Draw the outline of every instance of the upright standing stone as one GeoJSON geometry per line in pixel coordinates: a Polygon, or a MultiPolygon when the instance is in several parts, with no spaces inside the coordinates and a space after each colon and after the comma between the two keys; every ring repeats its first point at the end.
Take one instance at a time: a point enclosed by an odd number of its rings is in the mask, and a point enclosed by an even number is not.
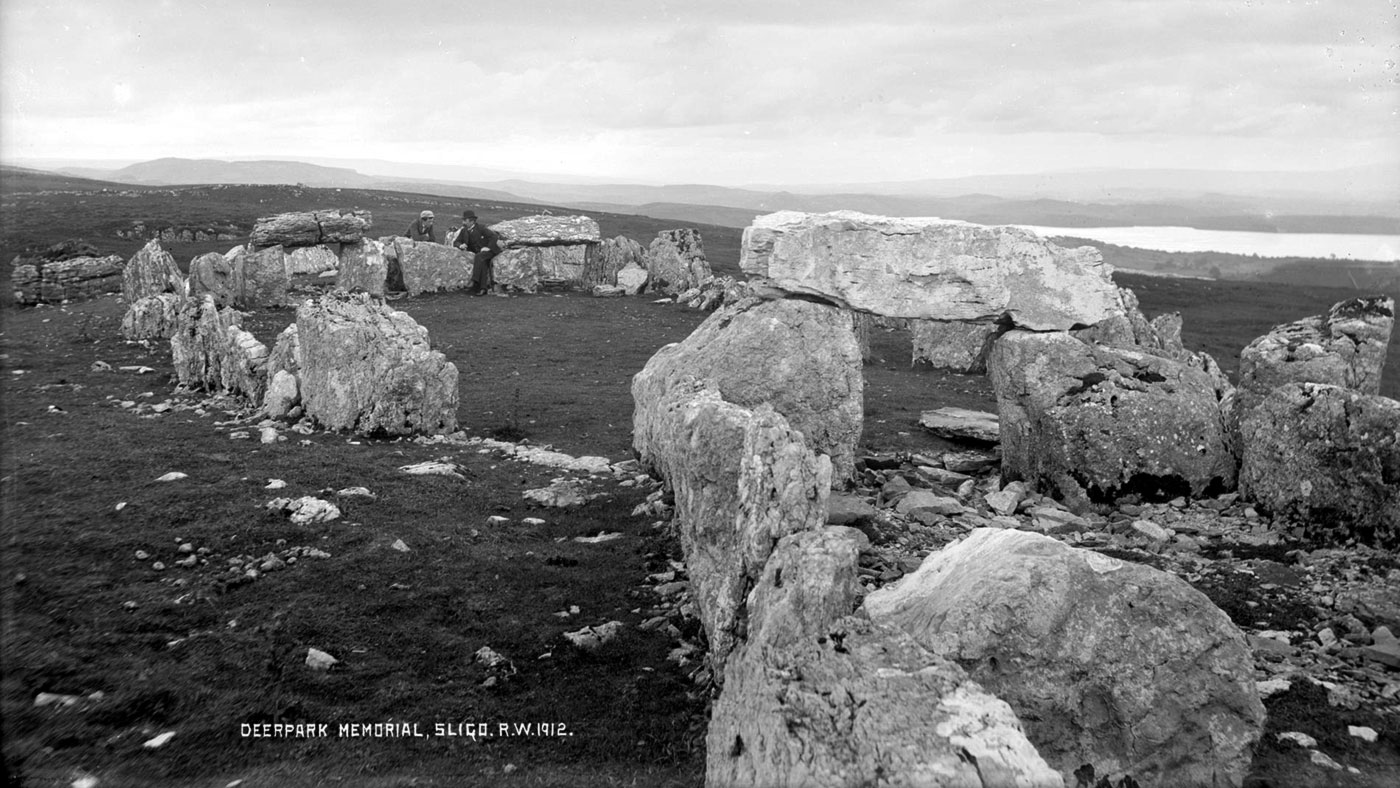
{"type": "Polygon", "coordinates": [[[266,383],[265,369],[268,353],[266,346],[241,327],[241,314],[232,308],[219,308],[207,292],[199,299],[188,299],[182,303],[175,330],[171,337],[172,358],[177,377],[183,386],[242,395],[256,403],[262,400],[266,383]]]}
{"type": "Polygon", "coordinates": [[[1078,510],[1096,502],[1109,502],[1129,493],[1152,499],[1168,499],[1183,495],[1215,494],[1235,487],[1236,462],[1226,442],[1217,377],[1196,365],[1132,350],[1085,343],[1066,334],[1012,331],[996,341],[988,366],[998,403],[1003,475],[1007,478],[1025,480],[1059,495],[1078,510]]]}
{"type": "Polygon", "coordinates": [[[151,240],[129,260],[123,272],[123,296],[128,305],[146,296],[173,293],[184,296],[187,292],[186,278],[179,269],[173,257],[162,249],[159,240],[151,240]]]}
{"type": "Polygon", "coordinates": [[[458,375],[455,366],[429,347],[427,330],[407,315],[375,301],[367,294],[332,293],[297,309],[297,333],[301,350],[300,394],[305,413],[326,428],[351,430],[364,434],[409,435],[419,433],[441,434],[455,430],[458,399],[458,375]]]}
{"type": "MultiPolygon", "coordinates": [[[[809,448],[830,455],[835,479],[842,482],[853,474],[855,450],[863,424],[863,380],[861,358],[850,312],[833,307],[801,300],[760,301],[753,299],[716,311],[684,341],[661,348],[633,379],[632,392],[640,413],[650,402],[659,401],[667,390],[686,375],[711,382],[725,400],[751,409],[767,402],[805,436],[809,448]]],[[[634,432],[634,444],[644,458],[648,451],[646,431],[641,424],[634,432]]]]}
{"type": "Polygon", "coordinates": [[[934,219],[888,218],[845,211],[822,214],[808,214],[786,211],[759,217],[745,230],[741,254],[741,269],[782,291],[819,296],[838,304],[891,317],[960,321],[994,321],[1006,316],[1015,325],[1043,332],[1092,325],[1122,312],[1117,290],[1110,277],[1112,270],[1094,248],[1065,249],[1024,230],[1008,226],[992,227],[934,219]]]}
{"type": "Polygon", "coordinates": [[[388,271],[388,264],[385,253],[385,245],[380,241],[372,239],[365,239],[359,242],[343,245],[341,249],[340,262],[336,283],[337,288],[348,292],[358,290],[377,296],[384,296],[388,271]]]}
{"type": "Polygon", "coordinates": [[[183,296],[172,293],[165,293],[158,295],[144,297],[131,304],[123,318],[120,334],[124,340],[135,341],[146,339],[169,339],[177,329],[179,312],[187,299],[183,296]]]}
{"type": "Polygon", "coordinates": [[[284,251],[280,245],[252,251],[244,251],[233,259],[234,306],[245,310],[265,307],[286,306],[289,302],[290,277],[288,273],[284,251]]]}
{"type": "Polygon", "coordinates": [[[1134,785],[1156,788],[1237,786],[1242,782],[1264,723],[1264,710],[1254,686],[1254,660],[1242,634],[1209,599],[1172,574],[1068,546],[1050,537],[1012,529],[977,529],[967,538],[927,557],[917,572],[868,595],[862,607],[874,622],[904,631],[932,653],[958,661],[980,685],[1014,707],[1039,753],[1071,783],[1083,770],[1116,786],[1131,776],[1134,785]]]}
{"type": "Polygon", "coordinates": [[[645,266],[650,274],[651,290],[674,295],[703,284],[714,276],[705,257],[701,235],[698,230],[685,228],[660,232],[650,245],[645,257],[645,266]]]}
{"type": "Polygon", "coordinates": [[[1400,545],[1400,402],[1375,394],[1366,394],[1353,389],[1314,383],[1291,383],[1278,387],[1250,410],[1241,423],[1240,491],[1277,516],[1300,522],[1311,536],[1332,544],[1344,544],[1351,538],[1384,546],[1400,545]]]}
{"type": "Polygon", "coordinates": [[[236,286],[234,273],[236,254],[233,258],[217,253],[206,253],[191,260],[189,284],[190,297],[198,299],[207,293],[212,296],[219,307],[230,306],[235,303],[236,286]]]}

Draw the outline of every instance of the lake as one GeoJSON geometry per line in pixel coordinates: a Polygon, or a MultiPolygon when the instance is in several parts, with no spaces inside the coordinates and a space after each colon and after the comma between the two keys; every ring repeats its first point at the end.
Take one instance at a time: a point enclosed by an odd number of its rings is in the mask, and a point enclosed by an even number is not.
{"type": "Polygon", "coordinates": [[[1400,261],[1400,235],[1382,235],[1307,233],[1281,233],[1203,230],[1186,227],[1164,226],[1148,226],[1079,228],[1061,228],[1026,225],[1016,225],[1045,236],[1068,236],[1088,239],[1121,246],[1172,252],[1219,252],[1244,255],[1256,254],[1262,257],[1289,257],[1330,258],[1382,261],[1400,261]]]}

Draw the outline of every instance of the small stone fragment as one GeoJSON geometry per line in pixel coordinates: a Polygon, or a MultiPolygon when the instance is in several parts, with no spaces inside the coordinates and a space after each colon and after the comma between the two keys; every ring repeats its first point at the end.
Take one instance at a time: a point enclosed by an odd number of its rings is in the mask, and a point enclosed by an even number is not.
{"type": "Polygon", "coordinates": [[[327,653],[311,646],[308,650],[305,663],[311,669],[324,671],[339,663],[338,659],[327,653]]]}

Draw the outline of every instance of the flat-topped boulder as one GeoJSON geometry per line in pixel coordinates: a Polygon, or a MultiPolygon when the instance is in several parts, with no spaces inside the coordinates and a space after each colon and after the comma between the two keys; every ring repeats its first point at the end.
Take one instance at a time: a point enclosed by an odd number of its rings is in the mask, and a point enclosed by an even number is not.
{"type": "Polygon", "coordinates": [[[598,223],[589,217],[580,215],[570,215],[560,216],[544,214],[522,217],[493,224],[490,228],[499,234],[503,243],[512,246],[543,246],[577,244],[596,244],[602,241],[598,223]]]}
{"type": "Polygon", "coordinates": [[[1111,279],[1112,269],[1092,247],[1065,249],[1023,229],[926,218],[891,218],[846,211],[818,214],[785,211],[758,217],[743,233],[741,269],[780,290],[820,297],[846,307],[892,317],[989,322],[1005,316],[1018,326],[1040,331],[1061,330],[1093,325],[1121,313],[1117,287],[1111,279]]]}
{"type": "Polygon", "coordinates": [[[324,209],[305,212],[290,212],[257,219],[250,235],[250,244],[256,247],[280,245],[286,247],[298,247],[332,243],[354,243],[360,241],[372,224],[371,212],[363,210],[344,211],[337,209],[324,209]]]}

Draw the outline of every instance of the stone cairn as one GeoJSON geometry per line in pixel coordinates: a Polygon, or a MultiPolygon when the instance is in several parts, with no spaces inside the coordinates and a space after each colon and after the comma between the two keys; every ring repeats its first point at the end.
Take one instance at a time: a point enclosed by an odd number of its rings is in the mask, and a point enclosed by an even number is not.
{"type": "MultiPolygon", "coordinates": [[[[707,785],[901,783],[936,773],[959,785],[959,768],[976,765],[966,784],[1074,785],[1098,779],[1148,786],[1240,785],[1264,720],[1247,639],[1206,597],[1175,576],[1025,531],[982,528],[925,559],[917,571],[862,598],[856,589],[857,557],[868,544],[863,533],[839,525],[828,484],[843,484],[860,432],[862,331],[903,321],[915,335],[915,356],[951,368],[988,371],[999,411],[976,434],[1000,445],[1001,485],[985,501],[1003,513],[1036,488],[1080,510],[1129,495],[1148,501],[1215,496],[1234,490],[1333,538],[1395,543],[1400,522],[1400,404],[1376,393],[1395,311],[1389,298],[1352,299],[1319,316],[1277,328],[1244,350],[1238,392],[1209,356],[1184,349],[1177,314],[1149,320],[1093,248],[1064,249],[1016,228],[838,213],[815,215],[786,212],[758,218],[745,232],[741,266],[750,276],[750,297],[720,308],[685,341],[660,350],[634,378],[634,449],[675,495],[675,518],[720,694],[709,727],[707,785]]],[[[948,500],[912,492],[899,511],[935,511],[948,500]]],[[[970,491],[973,481],[948,462],[937,478],[970,491]]]]}

